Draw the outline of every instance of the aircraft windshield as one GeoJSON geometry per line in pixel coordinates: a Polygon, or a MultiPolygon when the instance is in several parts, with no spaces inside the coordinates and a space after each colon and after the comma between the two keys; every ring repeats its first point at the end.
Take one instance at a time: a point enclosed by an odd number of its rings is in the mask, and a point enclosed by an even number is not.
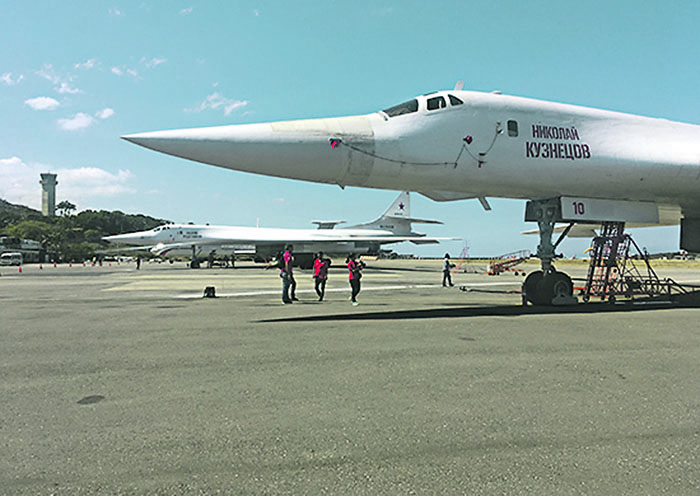
{"type": "Polygon", "coordinates": [[[390,117],[392,117],[412,113],[418,111],[418,102],[416,99],[411,100],[386,109],[382,111],[390,117]]]}

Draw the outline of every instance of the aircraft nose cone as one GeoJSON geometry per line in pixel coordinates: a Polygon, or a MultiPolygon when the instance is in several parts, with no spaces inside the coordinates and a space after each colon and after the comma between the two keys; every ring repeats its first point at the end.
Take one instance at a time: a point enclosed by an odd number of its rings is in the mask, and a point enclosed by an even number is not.
{"type": "Polygon", "coordinates": [[[269,173],[278,167],[280,162],[289,157],[292,149],[303,146],[308,154],[315,137],[305,137],[290,142],[288,137],[276,132],[271,124],[247,124],[215,127],[159,131],[121,136],[125,140],[156,151],[195,161],[236,170],[255,171],[259,168],[261,173],[269,173]]]}
{"type": "MultiPolygon", "coordinates": [[[[367,116],[351,116],[342,118],[301,120],[160,131],[121,136],[125,140],[167,154],[228,169],[274,176],[330,183],[337,183],[348,174],[353,175],[355,171],[350,171],[348,167],[357,165],[358,159],[350,160],[349,149],[331,145],[334,138],[348,139],[364,148],[373,149],[374,138],[371,123],[367,116]]],[[[371,169],[372,161],[371,154],[365,154],[362,158],[362,174],[367,175],[371,169]]]]}
{"type": "Polygon", "coordinates": [[[133,234],[122,234],[118,235],[103,236],[105,237],[101,238],[106,241],[114,242],[118,242],[131,243],[143,241],[144,237],[145,236],[133,234]]]}
{"type": "Polygon", "coordinates": [[[183,129],[181,130],[173,130],[150,132],[126,135],[121,138],[132,143],[160,152],[185,158],[192,158],[191,155],[195,154],[202,144],[208,142],[215,142],[217,139],[217,133],[206,133],[202,130],[194,129],[183,129]]]}

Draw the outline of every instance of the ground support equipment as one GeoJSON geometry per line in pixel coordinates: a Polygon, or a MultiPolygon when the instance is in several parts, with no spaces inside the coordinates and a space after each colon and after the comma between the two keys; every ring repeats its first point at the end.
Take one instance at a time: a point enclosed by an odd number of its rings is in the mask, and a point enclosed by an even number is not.
{"type": "Polygon", "coordinates": [[[631,299],[639,296],[652,297],[686,295],[690,293],[689,289],[668,278],[661,279],[652,268],[646,250],[641,250],[632,237],[624,232],[624,222],[603,222],[600,235],[593,238],[590,263],[585,285],[580,294],[585,303],[594,297],[614,303],[620,297],[631,299]],[[641,271],[638,266],[643,264],[641,271]],[[635,261],[642,261],[636,265],[635,261]]]}

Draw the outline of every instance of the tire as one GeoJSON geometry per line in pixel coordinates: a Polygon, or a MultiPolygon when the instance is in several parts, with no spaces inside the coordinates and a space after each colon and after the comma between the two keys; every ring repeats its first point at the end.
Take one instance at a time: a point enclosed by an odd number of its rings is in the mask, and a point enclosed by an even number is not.
{"type": "Polygon", "coordinates": [[[529,274],[523,285],[527,300],[534,305],[541,306],[547,306],[551,305],[554,298],[559,296],[564,297],[568,297],[573,295],[573,283],[571,279],[567,274],[560,272],[553,272],[546,275],[541,271],[537,271],[529,274]]]}
{"type": "Polygon", "coordinates": [[[544,275],[541,270],[532,272],[528,275],[523,283],[522,289],[525,294],[526,301],[534,305],[541,305],[540,301],[538,297],[539,293],[538,289],[544,279],[544,275]]]}

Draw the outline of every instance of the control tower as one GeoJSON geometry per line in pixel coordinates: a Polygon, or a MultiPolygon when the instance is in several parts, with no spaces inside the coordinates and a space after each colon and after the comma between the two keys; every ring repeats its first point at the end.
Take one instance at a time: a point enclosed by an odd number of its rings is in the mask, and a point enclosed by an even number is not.
{"type": "Polygon", "coordinates": [[[45,216],[55,216],[56,198],[56,184],[57,186],[56,174],[48,173],[42,173],[40,183],[42,186],[42,214],[45,216]]]}

